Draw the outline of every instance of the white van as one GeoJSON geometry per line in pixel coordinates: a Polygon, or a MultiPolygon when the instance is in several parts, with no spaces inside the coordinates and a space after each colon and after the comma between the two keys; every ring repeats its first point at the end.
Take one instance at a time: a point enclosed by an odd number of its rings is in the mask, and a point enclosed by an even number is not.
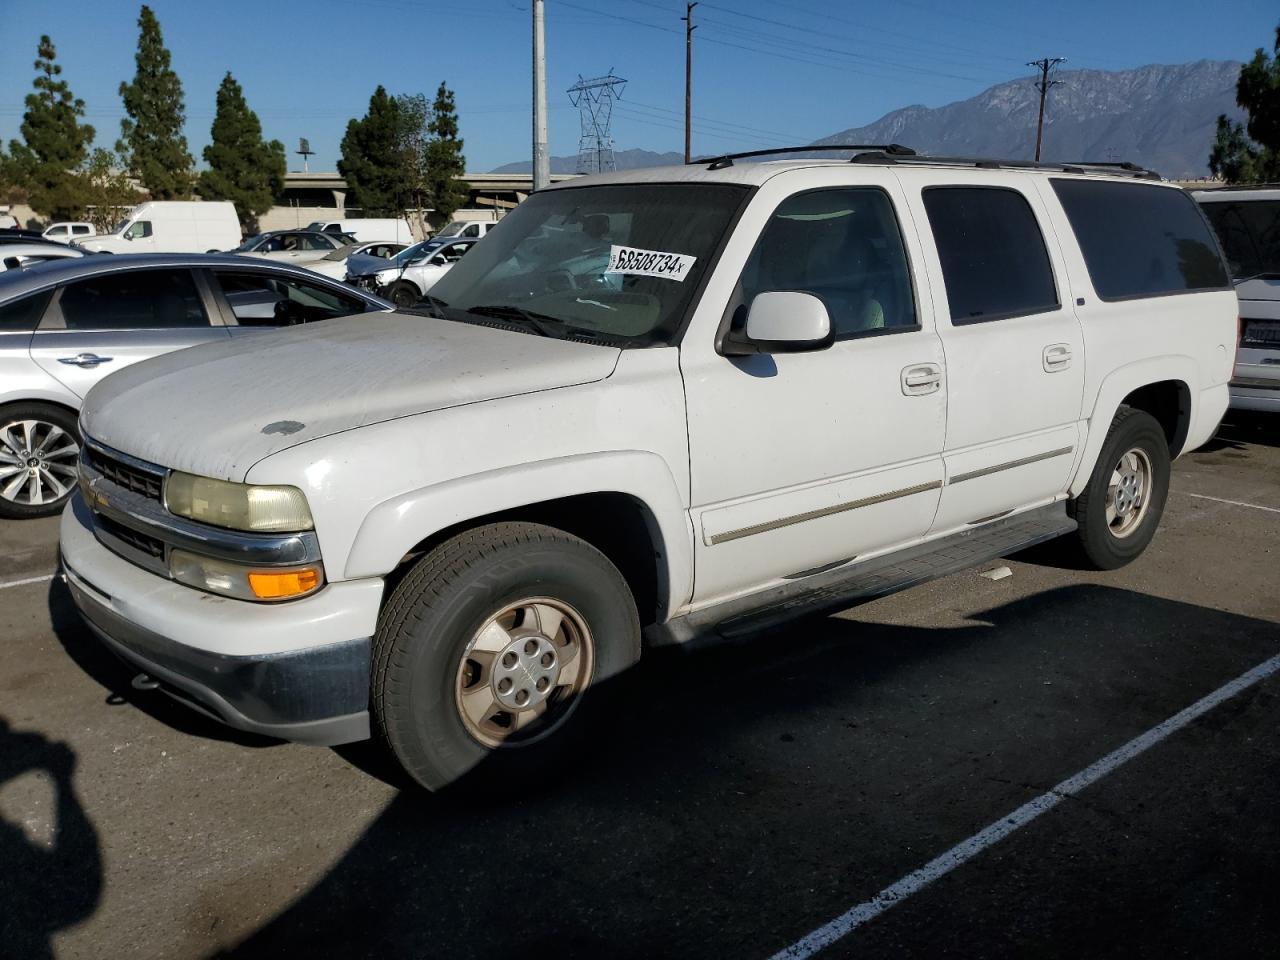
{"type": "Polygon", "coordinates": [[[63,243],[87,239],[95,235],[97,231],[92,224],[85,222],[63,222],[54,222],[42,232],[42,236],[47,239],[63,243]]]}
{"type": "Polygon", "coordinates": [[[117,253],[145,253],[178,252],[199,253],[229,251],[241,244],[241,228],[234,206],[230,201],[150,201],[139,205],[112,233],[77,242],[84,250],[117,253]]]}
{"type": "Polygon", "coordinates": [[[345,233],[350,235],[360,242],[388,241],[406,243],[413,243],[415,239],[407,219],[369,219],[344,219],[328,221],[314,221],[305,229],[334,234],[345,233]]]}

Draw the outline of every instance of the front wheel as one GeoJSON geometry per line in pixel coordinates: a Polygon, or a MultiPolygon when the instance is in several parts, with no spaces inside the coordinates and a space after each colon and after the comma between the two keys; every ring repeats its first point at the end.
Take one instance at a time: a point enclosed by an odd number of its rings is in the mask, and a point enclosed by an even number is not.
{"type": "Polygon", "coordinates": [[[512,789],[529,784],[569,757],[601,681],[622,672],[639,658],[640,635],[635,603],[624,578],[606,557],[584,541],[554,528],[528,523],[500,523],[461,533],[422,558],[395,588],[380,617],[374,645],[371,699],[377,730],[406,771],[422,786],[436,791],[474,773],[512,789]]]}
{"type": "Polygon", "coordinates": [[[1170,456],[1164,432],[1159,423],[1146,412],[1123,406],[1115,417],[1087,486],[1075,502],[1079,546],[1087,562],[1096,569],[1115,569],[1132,561],[1144,551],[1152,539],[1160,520],[1169,489],[1170,456]]]}
{"type": "Polygon", "coordinates": [[[421,299],[421,295],[412,284],[405,282],[399,282],[394,284],[388,293],[387,297],[397,308],[405,308],[412,307],[421,299]]]}
{"type": "Polygon", "coordinates": [[[49,516],[59,512],[75,489],[79,454],[79,435],[74,414],[60,407],[42,403],[18,403],[0,409],[0,518],[23,519],[49,516]]]}

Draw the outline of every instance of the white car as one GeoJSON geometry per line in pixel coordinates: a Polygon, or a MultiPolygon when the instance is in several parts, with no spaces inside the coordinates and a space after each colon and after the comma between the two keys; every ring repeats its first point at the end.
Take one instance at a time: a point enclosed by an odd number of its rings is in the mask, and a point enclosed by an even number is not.
{"type": "Polygon", "coordinates": [[[62,243],[69,243],[90,238],[96,235],[96,228],[89,222],[68,222],[64,221],[50,224],[41,234],[44,238],[62,243]]]}
{"type": "Polygon", "coordinates": [[[378,241],[353,244],[335,249],[324,255],[318,260],[306,261],[302,264],[305,268],[337,280],[342,280],[346,278],[348,271],[349,258],[353,256],[369,257],[381,260],[389,260],[405,249],[408,244],[397,242],[378,241]]]}
{"type": "Polygon", "coordinates": [[[365,255],[354,256],[348,260],[346,281],[384,297],[399,307],[409,307],[420,301],[439,281],[477,242],[472,239],[451,241],[435,238],[409,247],[387,261],[365,255]]]}
{"type": "Polygon", "coordinates": [[[263,233],[250,238],[231,252],[236,254],[253,256],[300,266],[319,260],[332,253],[350,246],[350,239],[341,235],[304,230],[283,230],[263,233]]]}
{"type": "Polygon", "coordinates": [[[1238,305],[1211,229],[1185,191],[1106,167],[930,159],[892,147],[863,150],[855,161],[716,162],[587,177],[532,194],[410,311],[329,322],[143,362],[106,379],[85,402],[81,490],[61,519],[62,566],[76,604],[98,638],[142,673],[134,686],[163,689],[236,727],[319,744],[380,737],[419,784],[440,789],[481,768],[492,790],[544,768],[584,724],[615,722],[608,681],[635,664],[644,647],[747,632],[805,612],[839,609],[1062,535],[1097,569],[1134,561],[1154,537],[1169,488],[1170,460],[1208,441],[1227,407],[1238,305]]]}
{"type": "Polygon", "coordinates": [[[497,220],[456,220],[449,223],[434,235],[433,239],[479,239],[485,236],[496,224],[497,220]]]}

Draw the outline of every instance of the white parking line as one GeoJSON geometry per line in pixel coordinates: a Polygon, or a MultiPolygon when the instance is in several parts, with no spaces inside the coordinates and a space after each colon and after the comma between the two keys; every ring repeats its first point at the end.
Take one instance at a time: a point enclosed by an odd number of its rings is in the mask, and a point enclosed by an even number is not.
{"type": "Polygon", "coordinates": [[[950,849],[927,864],[776,954],[770,960],[801,960],[812,956],[904,900],[1059,804],[1062,800],[1073,796],[1220,704],[1280,670],[1280,654],[1267,660],[1109,754],[950,849]]]}
{"type": "Polygon", "coordinates": [[[0,590],[49,581],[56,575],[54,573],[40,576],[13,581],[0,583],[0,590]]]}
{"type": "Polygon", "coordinates": [[[1275,513],[1280,513],[1280,508],[1269,507],[1240,501],[1225,499],[1193,493],[1187,493],[1186,495],[1194,498],[1243,507],[1275,513]]]}

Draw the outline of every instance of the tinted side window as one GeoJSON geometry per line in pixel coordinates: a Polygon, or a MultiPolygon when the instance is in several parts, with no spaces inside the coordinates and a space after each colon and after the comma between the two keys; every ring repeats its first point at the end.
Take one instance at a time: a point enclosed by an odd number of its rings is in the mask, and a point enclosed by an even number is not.
{"type": "Polygon", "coordinates": [[[1280,273],[1280,200],[1218,201],[1202,201],[1201,206],[1212,224],[1221,242],[1233,275],[1240,278],[1256,276],[1263,273],[1280,273]]]}
{"type": "Polygon", "coordinates": [[[161,329],[208,326],[209,322],[192,276],[188,270],[156,270],[129,271],[86,279],[69,284],[62,290],[59,305],[67,330],[83,330],[161,329]]]}
{"type": "Polygon", "coordinates": [[[1061,179],[1050,180],[1080,245],[1095,291],[1104,299],[1145,297],[1227,287],[1227,274],[1211,232],[1193,199],[1181,190],[1145,184],[1061,179]]]}
{"type": "MultiPolygon", "coordinates": [[[[745,266],[741,280],[742,302],[747,309],[756,294],[772,291],[798,291],[813,294],[825,304],[837,338],[893,328],[915,328],[917,319],[905,249],[890,199],[878,188],[840,188],[810,191],[790,197],[781,204],[766,225],[745,266]]],[[[735,319],[735,326],[745,320],[745,308],[735,319]]]]}
{"type": "Polygon", "coordinates": [[[236,273],[215,271],[215,275],[239,324],[243,326],[281,326],[296,323],[309,322],[364,312],[368,309],[364,301],[332,290],[326,287],[263,273],[236,273]]]}
{"type": "Polygon", "coordinates": [[[952,322],[960,324],[1023,316],[1058,309],[1059,303],[1044,238],[1030,205],[1021,193],[1011,189],[984,187],[941,187],[924,189],[923,200],[939,254],[952,322]]]}
{"type": "Polygon", "coordinates": [[[50,291],[44,291],[11,302],[0,305],[0,333],[9,332],[24,332],[33,331],[37,325],[50,296],[50,291]]]}

